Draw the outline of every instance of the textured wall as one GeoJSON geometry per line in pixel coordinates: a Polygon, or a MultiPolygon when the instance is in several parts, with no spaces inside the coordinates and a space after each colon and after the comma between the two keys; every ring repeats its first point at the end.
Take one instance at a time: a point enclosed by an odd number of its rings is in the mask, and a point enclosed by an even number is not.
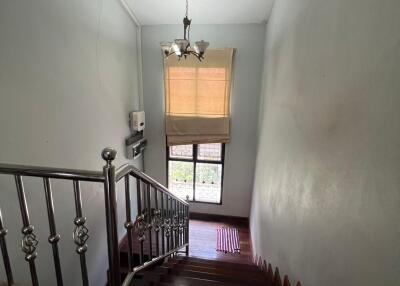
{"type": "Polygon", "coordinates": [[[309,286],[360,285],[398,285],[400,278],[400,172],[400,2],[396,0],[333,0],[329,1],[309,0],[277,0],[267,27],[264,73],[258,148],[251,218],[251,230],[255,252],[280,267],[281,271],[309,286]]]}
{"type": "MultiPolygon", "coordinates": [[[[191,203],[191,211],[248,217],[250,208],[254,169],[258,111],[260,92],[260,84],[263,52],[265,31],[265,24],[249,24],[247,25],[194,25],[191,30],[191,37],[192,41],[204,39],[211,43],[210,48],[222,48],[226,47],[237,48],[234,63],[234,76],[231,106],[231,142],[226,145],[224,183],[222,205],[216,205],[197,203],[191,203]]],[[[163,26],[144,26],[142,32],[143,70],[144,94],[144,102],[146,113],[146,135],[149,141],[145,159],[145,170],[152,176],[164,183],[166,182],[166,156],[164,118],[164,100],[163,61],[159,42],[173,39],[182,36],[182,25],[165,25],[163,26]]]]}
{"type": "MultiPolygon", "coordinates": [[[[104,164],[99,154],[105,146],[114,146],[120,154],[116,164],[124,163],[124,138],[129,135],[128,112],[138,107],[136,44],[136,29],[128,15],[117,0],[67,1],[42,0],[30,1],[13,1],[5,0],[0,3],[0,162],[97,170],[101,170],[104,164]]],[[[92,285],[104,285],[107,267],[105,229],[104,198],[102,184],[82,184],[83,205],[91,238],[88,242],[89,247],[87,259],[92,285]]],[[[81,285],[79,262],[72,239],[74,208],[72,182],[53,181],[53,186],[56,221],[61,234],[60,251],[64,273],[64,285],[81,285]]],[[[37,265],[41,285],[56,285],[50,245],[47,241],[49,233],[43,187],[40,179],[27,179],[25,186],[32,222],[35,226],[39,241],[37,265]]],[[[20,249],[21,229],[22,224],[13,177],[0,176],[0,204],[6,225],[9,229],[8,243],[17,282],[29,285],[29,269],[20,249]]],[[[0,282],[5,280],[2,263],[0,269],[0,282]]],[[[121,207],[124,201],[120,194],[119,198],[121,207]]]]}

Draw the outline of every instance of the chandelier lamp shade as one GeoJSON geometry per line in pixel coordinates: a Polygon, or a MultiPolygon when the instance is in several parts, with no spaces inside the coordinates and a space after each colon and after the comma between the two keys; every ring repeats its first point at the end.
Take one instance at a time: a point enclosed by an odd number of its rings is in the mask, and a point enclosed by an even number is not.
{"type": "Polygon", "coordinates": [[[203,58],[204,60],[204,55],[209,45],[209,43],[203,40],[195,42],[195,46],[191,47],[190,38],[190,28],[192,20],[188,18],[188,0],[186,0],[186,12],[185,16],[183,20],[184,30],[184,35],[183,39],[176,39],[172,42],[160,42],[161,48],[166,58],[172,55],[176,55],[180,60],[183,56],[186,59],[188,55],[193,55],[197,57],[200,62],[203,58]]]}

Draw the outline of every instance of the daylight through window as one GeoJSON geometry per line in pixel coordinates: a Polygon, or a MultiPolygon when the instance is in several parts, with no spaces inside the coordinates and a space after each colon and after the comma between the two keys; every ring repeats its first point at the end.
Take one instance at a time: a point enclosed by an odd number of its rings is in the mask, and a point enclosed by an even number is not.
{"type": "Polygon", "coordinates": [[[168,184],[170,191],[184,200],[188,196],[190,201],[213,203],[220,204],[222,200],[223,169],[224,165],[224,149],[225,145],[221,143],[212,143],[208,144],[180,145],[167,147],[168,165],[168,184]]]}

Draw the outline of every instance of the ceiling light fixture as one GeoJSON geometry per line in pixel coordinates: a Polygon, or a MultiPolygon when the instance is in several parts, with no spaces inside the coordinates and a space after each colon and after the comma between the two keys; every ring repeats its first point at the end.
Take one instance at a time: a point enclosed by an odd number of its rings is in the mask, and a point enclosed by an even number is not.
{"type": "Polygon", "coordinates": [[[197,57],[200,62],[203,58],[204,60],[204,55],[206,50],[209,45],[209,43],[203,40],[196,42],[193,48],[190,45],[190,31],[191,19],[188,18],[188,0],[186,0],[186,12],[185,16],[183,20],[184,28],[184,39],[175,39],[174,42],[160,42],[161,48],[166,58],[174,54],[179,57],[180,60],[183,56],[186,59],[188,55],[193,55],[197,57]]]}

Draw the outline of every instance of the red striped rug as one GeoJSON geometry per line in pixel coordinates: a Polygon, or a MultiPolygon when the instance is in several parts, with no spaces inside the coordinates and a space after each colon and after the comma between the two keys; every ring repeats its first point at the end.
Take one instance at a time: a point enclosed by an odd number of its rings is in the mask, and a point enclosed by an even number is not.
{"type": "Polygon", "coordinates": [[[217,251],[221,251],[227,253],[240,253],[240,245],[239,234],[238,229],[234,228],[218,228],[217,231],[217,251]]]}

